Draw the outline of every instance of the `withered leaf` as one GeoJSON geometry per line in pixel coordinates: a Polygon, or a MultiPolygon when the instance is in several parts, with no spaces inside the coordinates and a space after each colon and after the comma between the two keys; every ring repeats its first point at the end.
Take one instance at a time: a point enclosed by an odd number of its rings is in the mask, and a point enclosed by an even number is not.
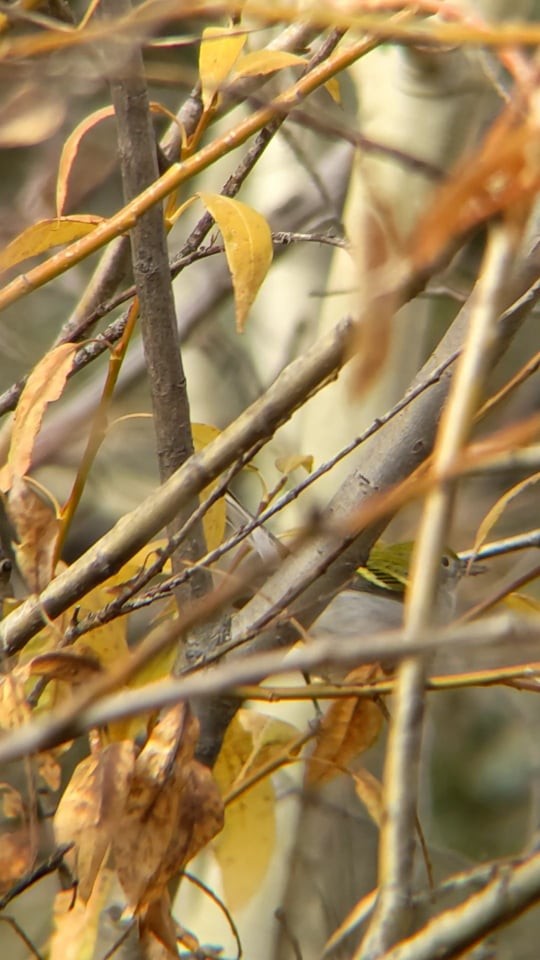
{"type": "MultiPolygon", "coordinates": [[[[320,785],[342,772],[349,762],[369,748],[376,740],[383,722],[383,715],[377,703],[370,699],[352,697],[337,700],[333,702],[323,718],[313,752],[307,763],[306,772],[306,782],[311,786],[320,785]]],[[[348,682],[358,684],[375,679],[377,667],[370,666],[357,668],[346,678],[348,682]]]]}
{"type": "Polygon", "coordinates": [[[376,825],[380,827],[382,822],[384,808],[383,801],[383,790],[381,782],[367,770],[364,767],[354,773],[354,780],[355,790],[358,797],[364,805],[369,815],[376,825]]]}
{"type": "Polygon", "coordinates": [[[134,767],[135,747],[130,741],[110,743],[95,756],[86,757],[76,768],[59,804],[54,820],[54,830],[58,844],[74,841],[76,845],[72,855],[74,873],[79,880],[78,894],[85,903],[89,899],[99,870],[114,835],[123,830],[123,819],[124,805],[134,767]]]}
{"type": "Polygon", "coordinates": [[[54,511],[34,489],[29,482],[22,478],[15,477],[7,499],[9,517],[15,529],[17,541],[15,551],[19,568],[30,592],[39,593],[51,580],[54,573],[53,569],[56,546],[60,525],[54,511]]]}
{"type": "Polygon", "coordinates": [[[0,875],[0,892],[6,892],[27,872],[31,869],[35,858],[35,845],[32,839],[32,832],[26,827],[22,827],[11,832],[5,833],[0,836],[0,861],[2,868],[0,875]]]}
{"type": "Polygon", "coordinates": [[[74,686],[85,683],[94,678],[101,668],[100,664],[92,653],[84,654],[66,650],[57,650],[34,657],[28,664],[30,674],[42,676],[52,680],[61,680],[74,686]]]}
{"type": "Polygon", "coordinates": [[[169,879],[183,868],[184,864],[221,829],[223,821],[223,805],[216,785],[209,770],[192,758],[200,726],[185,704],[168,711],[154,729],[145,747],[136,761],[123,816],[122,829],[114,836],[112,848],[119,880],[133,909],[140,910],[161,896],[169,879]]]}

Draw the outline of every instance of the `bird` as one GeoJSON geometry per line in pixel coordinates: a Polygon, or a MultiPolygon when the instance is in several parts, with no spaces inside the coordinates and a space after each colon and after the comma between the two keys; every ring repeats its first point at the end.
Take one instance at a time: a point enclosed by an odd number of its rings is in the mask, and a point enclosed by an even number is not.
{"type": "MultiPolygon", "coordinates": [[[[403,621],[403,603],[408,583],[414,542],[410,541],[388,544],[379,539],[373,546],[365,564],[358,567],[350,584],[333,597],[309,629],[309,636],[316,637],[329,634],[346,637],[371,634],[401,628],[403,621]]],[[[458,584],[465,574],[482,572],[484,568],[461,557],[448,547],[441,554],[434,622],[440,624],[450,621],[456,612],[458,584]]],[[[253,552],[259,557],[265,571],[276,569],[289,550],[263,525],[253,527],[247,540],[253,552]]],[[[227,493],[227,512],[229,524],[236,531],[247,525],[253,525],[254,517],[232,494],[227,493]]]]}
{"type": "MultiPolygon", "coordinates": [[[[372,634],[400,628],[403,622],[403,603],[409,580],[409,573],[414,545],[413,540],[390,544],[377,540],[370,552],[366,564],[359,567],[351,584],[335,596],[311,627],[312,637],[330,633],[337,636],[353,636],[357,634],[372,634]]],[[[441,555],[436,600],[434,607],[434,623],[439,624],[446,623],[455,615],[457,603],[457,586],[466,572],[475,573],[480,572],[479,565],[472,565],[447,547],[441,555]]]]}

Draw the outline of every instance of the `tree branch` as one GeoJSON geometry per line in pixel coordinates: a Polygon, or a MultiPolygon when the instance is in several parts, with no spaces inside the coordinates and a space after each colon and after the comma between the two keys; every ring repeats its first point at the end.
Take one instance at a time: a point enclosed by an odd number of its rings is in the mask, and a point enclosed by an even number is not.
{"type": "MultiPolygon", "coordinates": [[[[400,669],[385,763],[384,782],[384,801],[386,813],[381,832],[379,851],[379,891],[376,908],[369,930],[357,956],[363,960],[374,960],[405,934],[410,918],[421,738],[423,727],[426,660],[405,660],[400,669]]],[[[472,427],[485,382],[497,349],[497,320],[506,278],[511,271],[517,238],[509,226],[492,227],[480,276],[471,298],[469,324],[462,354],[458,362],[447,405],[444,409],[435,447],[432,469],[436,476],[443,477],[456,461],[472,427]]],[[[411,584],[405,607],[405,633],[411,639],[436,620],[438,560],[443,551],[452,509],[455,484],[446,480],[435,487],[427,496],[412,561],[411,584]]]]}
{"type": "MultiPolygon", "coordinates": [[[[188,394],[180,347],[169,265],[167,241],[162,206],[158,204],[153,206],[135,222],[130,232],[133,271],[139,304],[143,345],[151,396],[160,478],[165,482],[194,452],[188,394]]],[[[110,84],[117,122],[118,144],[125,202],[129,203],[159,178],[155,140],[140,48],[134,44],[125,59],[112,40],[106,47],[111,64],[118,58],[119,66],[110,71],[110,84]]],[[[183,558],[194,561],[206,551],[202,523],[194,523],[183,545],[183,558]]],[[[211,585],[210,575],[202,569],[192,583],[178,588],[177,599],[179,606],[190,598],[192,591],[201,596],[211,585]]],[[[171,536],[180,528],[196,507],[196,500],[187,499],[167,527],[171,536]]],[[[132,11],[131,0],[102,0],[103,13],[110,18],[119,13],[128,16],[132,11]]],[[[173,557],[173,562],[178,568],[180,561],[173,557]]]]}

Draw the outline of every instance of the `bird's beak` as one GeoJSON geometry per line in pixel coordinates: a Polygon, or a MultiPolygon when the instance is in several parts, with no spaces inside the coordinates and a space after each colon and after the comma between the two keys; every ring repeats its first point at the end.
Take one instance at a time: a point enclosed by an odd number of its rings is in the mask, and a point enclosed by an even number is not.
{"type": "Polygon", "coordinates": [[[475,560],[473,555],[469,552],[458,555],[463,567],[463,576],[475,576],[487,572],[488,568],[486,565],[475,560]]]}

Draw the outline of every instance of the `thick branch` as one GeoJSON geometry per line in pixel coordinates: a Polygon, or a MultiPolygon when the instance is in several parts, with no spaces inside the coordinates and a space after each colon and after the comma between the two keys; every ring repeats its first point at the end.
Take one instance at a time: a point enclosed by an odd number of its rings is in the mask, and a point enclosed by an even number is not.
{"type": "Polygon", "coordinates": [[[0,638],[7,654],[16,653],[45,624],[44,615],[53,619],[117,570],[168,523],[186,501],[197,494],[233,463],[241,453],[264,439],[269,439],[316,388],[341,367],[352,326],[351,320],[344,320],[301,357],[285,368],[261,398],[253,404],[213,442],[192,457],[161,487],[146,498],[137,508],[126,515],[67,570],[52,581],[38,598],[30,598],[0,624],[0,638]]]}
{"type": "MultiPolygon", "coordinates": [[[[239,702],[244,685],[258,682],[270,674],[276,675],[293,671],[315,671],[325,665],[337,663],[345,668],[350,667],[361,657],[363,663],[397,660],[423,652],[451,649],[491,648],[497,646],[530,645],[533,649],[538,640],[538,630],[533,619],[518,620],[510,613],[475,622],[438,629],[430,628],[416,637],[414,643],[405,642],[403,630],[374,636],[342,638],[337,649],[334,635],[323,637],[296,649],[285,660],[279,650],[224,662],[211,671],[200,671],[184,678],[164,680],[138,689],[123,689],[118,693],[97,698],[94,690],[90,699],[86,690],[65,708],[46,721],[34,721],[6,735],[0,742],[0,762],[5,763],[52,747],[81,735],[94,727],[147,712],[155,712],[182,701],[200,699],[210,704],[219,701],[219,694],[227,693],[229,699],[239,702]]],[[[155,630],[160,636],[160,649],[168,642],[174,643],[181,628],[177,621],[168,621],[155,630]]],[[[112,689],[108,676],[95,682],[112,689]]]]}
{"type": "Polygon", "coordinates": [[[471,947],[494,930],[516,918],[540,899],[540,853],[535,853],[530,859],[514,867],[506,865],[494,870],[494,879],[481,891],[456,908],[448,910],[436,917],[417,933],[393,949],[384,954],[381,960],[431,960],[436,957],[440,960],[450,960],[462,955],[467,948],[471,947]]]}
{"type": "MultiPolygon", "coordinates": [[[[293,555],[288,557],[263,588],[233,619],[230,643],[242,648],[231,656],[244,656],[251,652],[290,646],[298,637],[298,631],[289,619],[268,630],[278,611],[287,610],[303,627],[308,627],[328,604],[337,591],[349,581],[355,569],[365,561],[372,545],[387,521],[369,525],[360,531],[347,520],[366,505],[372,493],[388,489],[406,479],[431,453],[441,412],[449,390],[453,369],[451,364],[435,383],[363,446],[357,465],[339,488],[325,512],[332,534],[324,533],[308,541],[293,555]],[[340,536],[335,532],[341,526],[347,530],[340,536]]],[[[470,305],[466,303],[432,356],[415,379],[415,384],[429,379],[431,372],[448,357],[461,351],[469,321],[470,305]]],[[[505,292],[505,302],[511,304],[518,300],[536,280],[540,256],[537,244],[521,261],[505,292]]],[[[492,356],[494,363],[500,358],[528,312],[529,303],[527,297],[515,310],[508,313],[499,324],[492,356]]],[[[203,719],[201,741],[201,755],[210,765],[218,753],[230,709],[226,703],[221,724],[218,711],[214,711],[214,725],[207,727],[203,719]]]]}
{"type": "MultiPolygon", "coordinates": [[[[144,354],[150,389],[160,477],[165,482],[194,452],[188,392],[180,347],[168,257],[168,248],[162,207],[158,204],[150,208],[133,226],[130,232],[133,274],[138,297],[144,354]]],[[[127,59],[120,58],[120,66],[112,71],[110,84],[117,125],[118,146],[125,202],[131,201],[159,177],[155,138],[151,117],[141,49],[134,44],[127,59]]],[[[202,523],[196,522],[182,545],[182,559],[173,556],[173,567],[178,573],[184,560],[195,561],[206,551],[202,523]]],[[[180,608],[193,593],[201,595],[211,587],[210,575],[201,569],[191,583],[182,585],[175,593],[180,608]]],[[[171,537],[181,527],[196,507],[196,500],[186,500],[167,528],[171,537]]],[[[103,0],[102,8],[106,16],[131,13],[131,0],[103,0]]],[[[109,53],[114,64],[114,44],[109,53]]]]}

